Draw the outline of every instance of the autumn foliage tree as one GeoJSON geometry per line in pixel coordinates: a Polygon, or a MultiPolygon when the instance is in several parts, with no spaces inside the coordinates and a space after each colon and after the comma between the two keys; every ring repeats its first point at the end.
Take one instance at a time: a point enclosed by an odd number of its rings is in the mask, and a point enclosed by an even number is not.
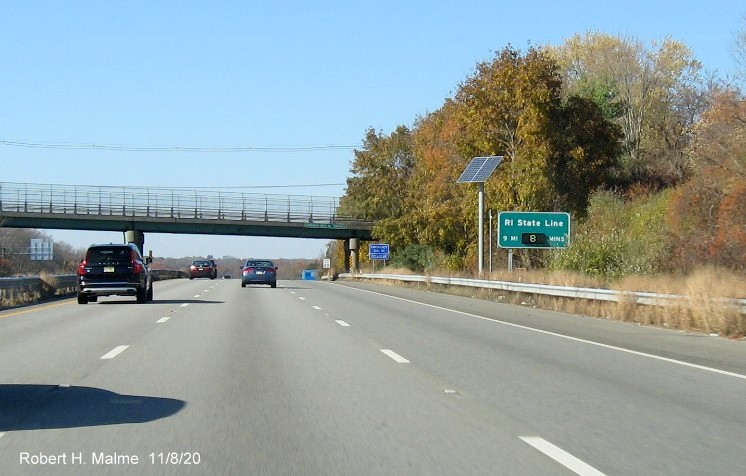
{"type": "Polygon", "coordinates": [[[403,206],[407,183],[415,163],[411,145],[411,135],[408,127],[400,126],[388,136],[371,128],[366,133],[362,148],[355,151],[355,158],[351,170],[352,175],[347,181],[347,192],[341,203],[342,211],[351,215],[371,220],[379,220],[391,217],[399,217],[403,212],[403,206]]]}
{"type": "MultiPolygon", "coordinates": [[[[563,260],[552,254],[543,255],[543,263],[617,277],[629,274],[689,270],[706,263],[746,270],[746,122],[746,104],[740,91],[703,78],[702,67],[685,45],[669,38],[647,46],[636,40],[593,33],[575,36],[558,48],[529,48],[524,54],[508,45],[487,61],[481,62],[439,109],[417,119],[412,129],[401,126],[389,135],[368,130],[361,150],[356,151],[343,209],[376,221],[375,236],[390,243],[394,252],[413,261],[444,264],[451,269],[475,269],[477,242],[477,187],[455,183],[459,175],[474,156],[499,155],[505,159],[485,184],[486,208],[495,211],[568,211],[574,215],[577,245],[563,260]],[[619,211],[616,221],[608,221],[616,213],[606,209],[612,203],[619,211]]],[[[541,254],[524,255],[530,263],[541,254]]]]}
{"type": "Polygon", "coordinates": [[[401,249],[410,245],[424,245],[443,253],[453,267],[464,265],[463,260],[473,255],[477,237],[476,192],[473,186],[456,183],[456,179],[474,156],[501,155],[505,160],[486,184],[488,207],[497,210],[567,211],[583,214],[589,194],[604,183],[615,165],[619,151],[619,129],[607,120],[595,102],[574,96],[564,102],[561,93],[561,77],[555,61],[543,51],[532,48],[524,54],[508,46],[491,60],[479,63],[474,74],[462,83],[453,98],[446,100],[441,108],[419,119],[412,131],[401,127],[389,136],[369,130],[362,150],[356,151],[344,204],[347,210],[377,221],[375,235],[401,249]]]}
{"type": "Polygon", "coordinates": [[[705,114],[695,130],[695,137],[690,148],[693,164],[693,177],[676,190],[676,199],[671,205],[670,216],[673,238],[678,243],[677,265],[687,270],[704,261],[734,269],[746,269],[746,186],[746,101],[737,91],[726,90],[717,95],[712,108],[705,114]]]}
{"type": "Polygon", "coordinates": [[[669,38],[646,45],[634,38],[622,38],[598,32],[589,32],[583,35],[575,35],[560,46],[549,49],[560,65],[564,80],[565,95],[578,95],[594,100],[600,105],[606,116],[621,127],[623,152],[621,172],[618,177],[619,184],[628,187],[639,184],[653,188],[672,186],[682,182],[689,171],[686,151],[694,124],[709,105],[709,91],[702,73],[702,66],[684,44],[669,38]]]}

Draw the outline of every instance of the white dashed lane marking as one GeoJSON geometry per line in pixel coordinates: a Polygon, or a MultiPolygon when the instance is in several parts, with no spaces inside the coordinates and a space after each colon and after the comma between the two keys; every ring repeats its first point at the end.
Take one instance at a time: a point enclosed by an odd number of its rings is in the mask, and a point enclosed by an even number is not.
{"type": "Polygon", "coordinates": [[[525,436],[519,438],[547,456],[551,458],[580,476],[605,476],[604,474],[586,463],[549,442],[539,437],[534,437],[525,436]]]}
{"type": "Polygon", "coordinates": [[[389,349],[380,349],[380,351],[398,363],[410,363],[410,361],[389,349]]]}
{"type": "Polygon", "coordinates": [[[344,321],[342,320],[335,320],[335,322],[339,324],[341,326],[345,327],[349,327],[350,325],[344,321]]]}
{"type": "Polygon", "coordinates": [[[128,345],[120,345],[113,349],[109,352],[99,358],[101,359],[112,359],[120,354],[130,346],[128,345]]]}
{"type": "Polygon", "coordinates": [[[158,323],[163,323],[170,319],[170,316],[165,316],[156,321],[158,323]]]}
{"type": "Polygon", "coordinates": [[[190,304],[188,303],[184,303],[179,306],[181,307],[186,307],[190,304]]]}
{"type": "Polygon", "coordinates": [[[321,310],[321,307],[317,306],[312,306],[313,308],[317,310],[321,310]]]}

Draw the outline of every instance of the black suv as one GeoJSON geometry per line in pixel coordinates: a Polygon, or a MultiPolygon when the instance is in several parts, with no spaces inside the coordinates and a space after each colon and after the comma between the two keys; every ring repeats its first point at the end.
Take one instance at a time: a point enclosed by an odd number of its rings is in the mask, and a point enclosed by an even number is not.
{"type": "Polygon", "coordinates": [[[144,258],[135,244],[94,244],[89,247],[84,258],[78,268],[78,288],[77,299],[79,304],[86,304],[90,302],[96,302],[99,296],[119,295],[126,296],[136,296],[138,304],[153,300],[153,292],[151,274],[149,266],[153,258],[149,257],[144,258]]]}

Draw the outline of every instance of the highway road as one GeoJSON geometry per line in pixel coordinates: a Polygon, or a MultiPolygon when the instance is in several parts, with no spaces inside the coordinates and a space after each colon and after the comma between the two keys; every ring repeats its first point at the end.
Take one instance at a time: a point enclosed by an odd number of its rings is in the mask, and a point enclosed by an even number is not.
{"type": "Polygon", "coordinates": [[[241,288],[239,280],[157,281],[153,303],[136,305],[133,298],[101,298],[98,303],[80,305],[68,299],[0,312],[0,474],[29,474],[432,475],[746,475],[746,342],[601,320],[370,283],[281,281],[275,290],[265,286],[241,288]]]}

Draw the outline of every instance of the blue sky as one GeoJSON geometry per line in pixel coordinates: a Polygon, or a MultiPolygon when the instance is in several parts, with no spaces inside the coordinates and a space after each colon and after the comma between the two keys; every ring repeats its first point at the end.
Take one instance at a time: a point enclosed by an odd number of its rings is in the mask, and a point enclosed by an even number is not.
{"type": "MultiPolygon", "coordinates": [[[[359,145],[368,127],[389,133],[399,124],[411,125],[417,117],[439,108],[476,66],[508,44],[523,50],[529,45],[560,44],[574,34],[592,30],[649,41],[671,37],[687,44],[706,68],[724,76],[736,71],[730,50],[736,30],[745,27],[746,3],[739,1],[498,1],[325,1],[309,2],[227,1],[205,2],[163,1],[4,1],[0,1],[0,141],[108,145],[229,148],[286,146],[359,145]]],[[[255,152],[215,153],[77,150],[0,146],[1,181],[87,185],[140,185],[166,187],[239,187],[248,192],[341,197],[354,153],[350,149],[303,152],[255,152]]],[[[282,258],[319,257],[326,242],[321,240],[149,234],[144,245],[158,256],[228,255],[282,258]]],[[[94,241],[120,241],[122,234],[49,230],[54,238],[80,248],[94,241]]]]}

